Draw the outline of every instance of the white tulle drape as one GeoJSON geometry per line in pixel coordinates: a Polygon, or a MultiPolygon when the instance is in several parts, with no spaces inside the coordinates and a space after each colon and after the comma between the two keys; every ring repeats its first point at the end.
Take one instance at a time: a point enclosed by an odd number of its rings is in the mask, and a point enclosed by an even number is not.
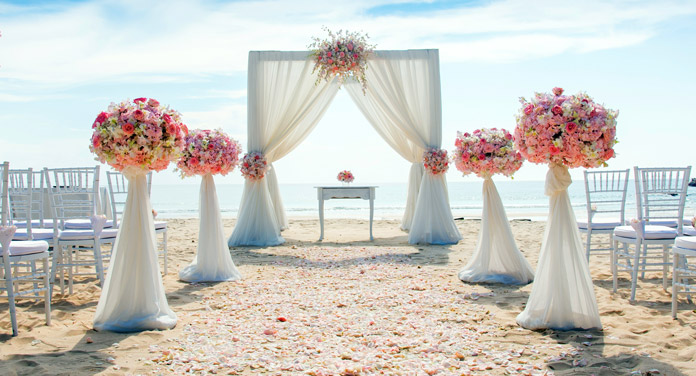
{"type": "Polygon", "coordinates": [[[327,109],[339,88],[335,82],[316,81],[316,75],[312,74],[314,64],[307,51],[283,52],[279,51],[249,52],[247,105],[248,127],[248,151],[257,151],[263,153],[272,167],[266,177],[258,181],[246,181],[236,227],[228,241],[228,246],[247,245],[264,246],[277,245],[285,242],[280,233],[283,228],[288,227],[272,162],[280,159],[300,144],[312,131],[327,109]]]}
{"type": "Polygon", "coordinates": [[[501,199],[494,183],[490,177],[485,177],[483,185],[483,206],[481,226],[477,248],[474,256],[469,262],[459,273],[459,279],[465,282],[482,283],[526,284],[532,281],[534,277],[532,268],[517,247],[501,199]]]}
{"type": "Polygon", "coordinates": [[[595,297],[594,289],[576,221],[567,190],[571,182],[570,174],[565,166],[551,165],[547,174],[545,192],[550,198],[550,209],[533,287],[524,311],[517,318],[517,322],[520,326],[530,329],[571,329],[578,328],[583,329],[602,328],[595,297]]]}
{"type": "Polygon", "coordinates": [[[199,202],[200,212],[199,237],[197,253],[192,263],[180,271],[179,278],[184,281],[191,282],[214,282],[238,280],[242,278],[231,257],[229,249],[226,244],[214,180],[212,174],[207,174],[202,177],[199,202]]]}
{"type": "Polygon", "coordinates": [[[147,187],[146,175],[142,172],[136,173],[124,172],[129,182],[127,196],[123,216],[111,257],[109,269],[97,307],[93,325],[95,330],[107,330],[117,332],[130,332],[157,329],[169,329],[176,325],[177,319],[167,302],[159,268],[153,217],[147,187]]]}
{"type": "Polygon", "coordinates": [[[405,51],[378,51],[368,61],[366,76],[368,83],[367,90],[365,94],[356,82],[348,83],[346,87],[357,106],[382,138],[403,157],[413,164],[409,179],[409,197],[402,225],[403,229],[410,230],[408,243],[453,244],[460,240],[461,236],[453,220],[447,193],[445,175],[434,176],[423,172],[422,167],[418,168],[414,164],[421,164],[422,153],[428,148],[440,148],[442,139],[441,98],[439,63],[439,55],[437,50],[407,50],[405,51]]]}

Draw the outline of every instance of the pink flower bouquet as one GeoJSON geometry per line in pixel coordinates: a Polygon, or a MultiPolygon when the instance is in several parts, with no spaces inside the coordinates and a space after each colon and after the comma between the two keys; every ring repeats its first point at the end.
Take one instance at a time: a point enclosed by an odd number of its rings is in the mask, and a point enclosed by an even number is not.
{"type": "Polygon", "coordinates": [[[464,174],[474,173],[480,177],[491,176],[495,174],[501,174],[507,176],[511,176],[522,166],[523,158],[521,154],[514,149],[513,136],[509,132],[504,129],[490,128],[476,129],[472,134],[458,132],[455,142],[454,161],[456,168],[464,174]]]}
{"type": "Polygon", "coordinates": [[[239,143],[220,130],[193,130],[185,137],[186,145],[182,156],[177,163],[177,167],[181,172],[182,177],[195,175],[218,174],[225,175],[234,169],[239,162],[239,155],[241,151],[241,147],[239,143]]]}
{"type": "Polygon", "coordinates": [[[90,148],[100,162],[107,163],[119,171],[129,168],[160,171],[166,169],[169,163],[178,159],[184,146],[184,138],[188,131],[186,125],[182,123],[178,112],[160,104],[156,99],[137,98],[132,101],[124,101],[118,104],[112,103],[105,112],[101,112],[92,125],[93,131],[90,148]]]}
{"type": "Polygon", "coordinates": [[[341,182],[348,183],[350,183],[354,181],[354,176],[351,171],[347,170],[345,170],[338,173],[337,179],[341,182]]]}
{"type": "Polygon", "coordinates": [[[367,83],[365,76],[365,71],[367,67],[367,59],[374,51],[374,46],[367,43],[368,36],[359,33],[340,30],[335,35],[331,30],[324,28],[329,33],[329,38],[325,40],[314,38],[314,42],[308,47],[312,50],[310,57],[315,60],[315,66],[313,72],[318,71],[318,77],[317,82],[323,79],[330,81],[335,75],[342,84],[348,77],[352,76],[361,83],[365,92],[367,83]]]}
{"type": "Polygon", "coordinates": [[[517,126],[515,130],[515,142],[518,149],[525,158],[534,163],[552,163],[572,167],[584,167],[588,168],[606,166],[606,161],[614,156],[614,146],[616,142],[616,119],[618,111],[610,110],[595,102],[585,92],[569,96],[563,95],[563,88],[553,88],[553,94],[537,93],[531,101],[521,98],[522,106],[517,117],[517,126]]]}
{"type": "Polygon", "coordinates": [[[424,166],[426,171],[435,175],[439,174],[444,173],[448,170],[449,166],[449,159],[447,155],[447,151],[443,149],[430,148],[424,152],[423,156],[423,160],[424,166]]]}
{"type": "Polygon", "coordinates": [[[240,169],[242,174],[246,179],[255,180],[259,180],[264,178],[267,171],[269,167],[267,161],[265,157],[262,153],[258,152],[250,152],[245,154],[242,160],[240,169]]]}

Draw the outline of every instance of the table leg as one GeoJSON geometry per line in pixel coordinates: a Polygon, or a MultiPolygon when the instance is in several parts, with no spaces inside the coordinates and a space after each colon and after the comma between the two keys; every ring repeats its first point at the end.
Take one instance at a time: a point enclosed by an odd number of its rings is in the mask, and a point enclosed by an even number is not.
{"type": "Polygon", "coordinates": [[[324,201],[321,197],[319,200],[319,211],[320,231],[320,236],[319,241],[323,241],[324,229],[324,201]]]}
{"type": "Polygon", "coordinates": [[[373,241],[373,218],[374,204],[374,200],[372,197],[370,200],[370,218],[369,216],[370,222],[370,241],[373,241]]]}

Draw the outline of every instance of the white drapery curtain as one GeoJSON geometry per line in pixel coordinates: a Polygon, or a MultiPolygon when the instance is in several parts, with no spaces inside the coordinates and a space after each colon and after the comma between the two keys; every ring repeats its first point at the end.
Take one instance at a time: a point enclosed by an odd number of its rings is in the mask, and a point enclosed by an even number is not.
{"type": "Polygon", "coordinates": [[[282,244],[284,240],[279,232],[287,226],[287,220],[279,192],[277,179],[272,162],[277,161],[295,148],[309,135],[328,108],[339,88],[335,82],[321,81],[315,84],[316,76],[311,73],[314,65],[307,51],[284,52],[278,51],[251,51],[249,55],[248,76],[248,146],[247,151],[256,151],[264,153],[271,167],[265,178],[257,181],[246,180],[236,226],[228,241],[229,246],[245,245],[266,246],[282,244]]]}
{"type": "Polygon", "coordinates": [[[107,330],[117,332],[131,332],[156,329],[168,329],[174,327],[177,321],[176,315],[169,307],[165,294],[159,267],[153,216],[147,188],[146,174],[142,173],[131,174],[123,171],[129,182],[127,196],[122,219],[111,257],[111,261],[96,311],[93,325],[95,330],[107,330]]]}
{"type": "Polygon", "coordinates": [[[517,248],[502,201],[491,177],[485,177],[483,185],[483,206],[481,226],[476,252],[469,263],[459,272],[459,279],[465,282],[482,283],[526,284],[532,281],[534,277],[533,270],[528,262],[517,248]]]}
{"type": "Polygon", "coordinates": [[[576,221],[567,190],[572,181],[567,167],[559,165],[551,165],[547,174],[545,192],[550,198],[550,209],[533,287],[524,311],[518,315],[517,322],[520,326],[530,329],[572,329],[576,328],[587,329],[602,327],[599,315],[591,276],[576,221]]]}
{"type": "Polygon", "coordinates": [[[423,152],[428,148],[440,148],[442,140],[441,97],[438,50],[406,50],[404,51],[379,51],[369,60],[366,75],[368,83],[367,92],[363,93],[361,86],[354,82],[349,82],[346,87],[357,106],[382,138],[403,157],[412,163],[409,179],[408,198],[401,228],[409,231],[409,243],[450,244],[457,242],[462,238],[452,218],[444,174],[435,175],[423,172],[422,159],[423,152]]]}
{"type": "Polygon", "coordinates": [[[235,266],[225,241],[221,215],[213,175],[207,174],[202,177],[200,192],[199,208],[200,212],[199,236],[196,256],[192,263],[179,272],[179,278],[184,281],[191,282],[211,282],[232,281],[242,279],[241,275],[235,266]]]}

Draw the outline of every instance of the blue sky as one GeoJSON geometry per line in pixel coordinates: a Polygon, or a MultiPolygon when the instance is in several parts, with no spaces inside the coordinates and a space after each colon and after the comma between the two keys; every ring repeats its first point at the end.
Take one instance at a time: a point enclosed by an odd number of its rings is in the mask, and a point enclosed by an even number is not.
{"type": "MultiPolygon", "coordinates": [[[[366,31],[379,49],[436,48],[440,50],[443,109],[443,146],[451,151],[457,131],[469,131],[481,127],[514,128],[519,97],[561,86],[571,93],[585,91],[609,108],[619,109],[617,157],[610,161],[610,168],[628,168],[634,166],[672,166],[694,164],[696,143],[692,112],[696,82],[696,11],[695,1],[376,1],[358,0],[336,6],[337,2],[311,1],[72,1],[0,1],[0,158],[17,167],[52,167],[96,164],[88,149],[92,121],[110,102],[143,96],[156,98],[181,112],[189,128],[221,128],[246,145],[246,65],[249,50],[305,50],[313,36],[322,36],[321,27],[366,31]]],[[[360,184],[406,181],[410,165],[387,146],[365,120],[345,92],[341,91],[313,134],[293,152],[275,164],[281,183],[333,183],[338,170],[352,169],[360,184]]],[[[528,163],[515,175],[518,180],[543,180],[547,167],[528,163]]],[[[157,175],[157,182],[178,183],[179,177],[171,170],[157,175]]],[[[451,169],[447,176],[450,181],[474,180],[451,169]]],[[[243,183],[236,171],[218,183],[243,183]]],[[[581,169],[572,172],[576,181],[581,178],[581,169]]],[[[196,178],[184,182],[198,184],[196,178]]]]}

